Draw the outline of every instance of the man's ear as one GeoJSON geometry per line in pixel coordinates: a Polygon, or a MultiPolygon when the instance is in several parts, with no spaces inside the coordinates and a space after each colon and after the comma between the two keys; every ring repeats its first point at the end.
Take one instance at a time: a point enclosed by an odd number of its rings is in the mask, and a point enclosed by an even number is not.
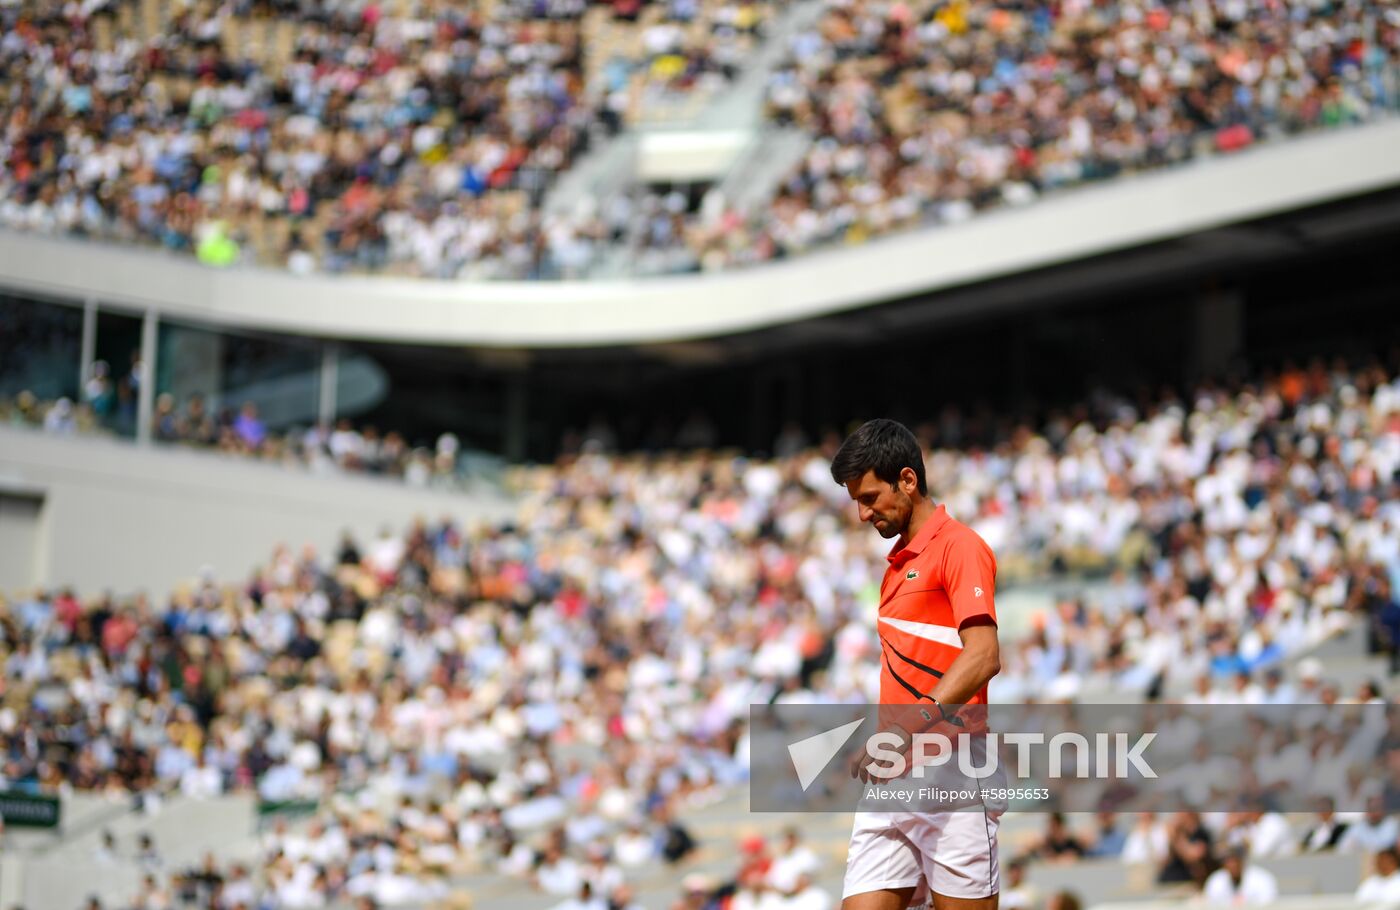
{"type": "Polygon", "coordinates": [[[900,473],[900,479],[901,491],[907,495],[912,497],[918,492],[918,483],[917,476],[911,467],[904,467],[900,473]]]}

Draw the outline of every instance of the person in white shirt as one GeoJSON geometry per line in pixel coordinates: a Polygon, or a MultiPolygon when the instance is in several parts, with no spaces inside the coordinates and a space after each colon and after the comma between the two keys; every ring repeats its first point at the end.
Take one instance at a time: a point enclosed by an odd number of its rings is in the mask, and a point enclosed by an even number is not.
{"type": "Polygon", "coordinates": [[[1166,858],[1169,844],[1166,827],[1158,822],[1155,814],[1151,812],[1142,812],[1138,814],[1133,828],[1128,834],[1120,854],[1121,862],[1128,864],[1159,864],[1166,858]]]}
{"type": "Polygon", "coordinates": [[[1249,851],[1250,857],[1254,859],[1289,855],[1295,852],[1296,847],[1293,834],[1287,821],[1281,814],[1256,809],[1245,814],[1242,832],[1249,851]]]}
{"type": "Polygon", "coordinates": [[[594,845],[589,848],[587,861],[580,870],[581,878],[591,886],[592,893],[599,896],[599,900],[610,894],[625,881],[622,870],[617,866],[609,862],[606,849],[600,845],[594,845]]]}
{"type": "Polygon", "coordinates": [[[1234,848],[1226,854],[1222,867],[1207,877],[1204,887],[1204,897],[1207,904],[1233,906],[1261,906],[1271,904],[1277,897],[1278,891],[1277,882],[1272,874],[1256,866],[1245,866],[1246,851],[1242,848],[1234,848]]]}
{"type": "Polygon", "coordinates": [[[1296,692],[1292,685],[1284,681],[1282,670],[1276,666],[1266,671],[1263,686],[1263,703],[1268,705],[1295,704],[1296,692]]]}
{"type": "Polygon", "coordinates": [[[634,867],[646,865],[655,860],[658,854],[655,837],[645,831],[640,820],[635,819],[629,822],[624,832],[619,835],[614,843],[614,857],[617,863],[624,867],[634,867]]]}
{"type": "Polygon", "coordinates": [[[569,896],[577,894],[584,879],[578,864],[570,858],[565,856],[555,845],[547,847],[544,856],[535,871],[536,886],[547,893],[562,896],[569,896]]]}
{"type": "Polygon", "coordinates": [[[754,871],[747,875],[739,882],[739,886],[731,901],[730,910],[785,910],[785,899],[769,886],[766,874],[760,871],[754,871]]]}
{"type": "Polygon", "coordinates": [[[1400,838],[1400,822],[1395,818],[1386,815],[1382,796],[1371,796],[1367,801],[1367,810],[1364,817],[1350,826],[1338,845],[1340,851],[1378,852],[1395,846],[1400,838]]]}
{"type": "Polygon", "coordinates": [[[223,779],[221,771],[207,763],[205,755],[201,753],[197,760],[197,764],[189,767],[182,773],[180,787],[184,796],[193,799],[209,799],[219,796],[223,791],[223,779]]]}
{"type": "Polygon", "coordinates": [[[793,891],[800,876],[814,874],[818,871],[820,864],[816,855],[812,850],[801,843],[799,831],[790,827],[784,830],[782,843],[768,872],[768,879],[771,886],[780,892],[789,893],[793,891]]]}
{"type": "Polygon", "coordinates": [[[803,872],[798,875],[792,887],[786,891],[786,896],[782,910],[830,910],[832,903],[832,896],[828,891],[814,884],[809,873],[803,872]]]}
{"type": "Polygon", "coordinates": [[[1395,849],[1387,849],[1379,852],[1375,858],[1375,873],[1363,880],[1355,895],[1356,902],[1384,902],[1389,903],[1400,902],[1400,856],[1395,849]]]}

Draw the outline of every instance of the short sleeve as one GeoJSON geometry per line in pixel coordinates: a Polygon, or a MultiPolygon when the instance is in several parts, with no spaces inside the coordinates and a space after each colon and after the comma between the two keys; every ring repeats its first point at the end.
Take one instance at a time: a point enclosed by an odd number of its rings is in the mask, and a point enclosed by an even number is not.
{"type": "Polygon", "coordinates": [[[990,548],[976,533],[969,530],[950,543],[945,552],[943,569],[945,588],[950,601],[956,626],[960,628],[970,620],[985,616],[996,622],[994,599],[996,568],[995,558],[990,548]]]}

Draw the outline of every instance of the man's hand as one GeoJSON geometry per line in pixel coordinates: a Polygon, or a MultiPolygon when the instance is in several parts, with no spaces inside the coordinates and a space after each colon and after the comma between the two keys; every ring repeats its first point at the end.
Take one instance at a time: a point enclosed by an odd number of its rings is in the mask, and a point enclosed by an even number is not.
{"type": "MultiPolygon", "coordinates": [[[[849,767],[850,776],[864,783],[876,783],[896,779],[871,772],[868,766],[874,761],[868,755],[863,745],[852,758],[849,767]]],[[[880,732],[895,733],[901,740],[900,744],[893,749],[905,758],[905,775],[909,772],[909,756],[912,746],[912,735],[903,727],[898,724],[892,724],[880,732]]]]}

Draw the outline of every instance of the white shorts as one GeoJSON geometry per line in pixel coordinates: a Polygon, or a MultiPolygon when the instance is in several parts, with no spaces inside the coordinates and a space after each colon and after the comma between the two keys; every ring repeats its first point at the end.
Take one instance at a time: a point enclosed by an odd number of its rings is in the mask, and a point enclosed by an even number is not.
{"type": "Polygon", "coordinates": [[[925,814],[857,812],[849,849],[842,899],[855,894],[914,886],[916,890],[909,906],[913,910],[928,904],[931,892],[950,897],[972,899],[989,897],[999,892],[999,873],[997,834],[1000,812],[990,809],[925,814]]]}

